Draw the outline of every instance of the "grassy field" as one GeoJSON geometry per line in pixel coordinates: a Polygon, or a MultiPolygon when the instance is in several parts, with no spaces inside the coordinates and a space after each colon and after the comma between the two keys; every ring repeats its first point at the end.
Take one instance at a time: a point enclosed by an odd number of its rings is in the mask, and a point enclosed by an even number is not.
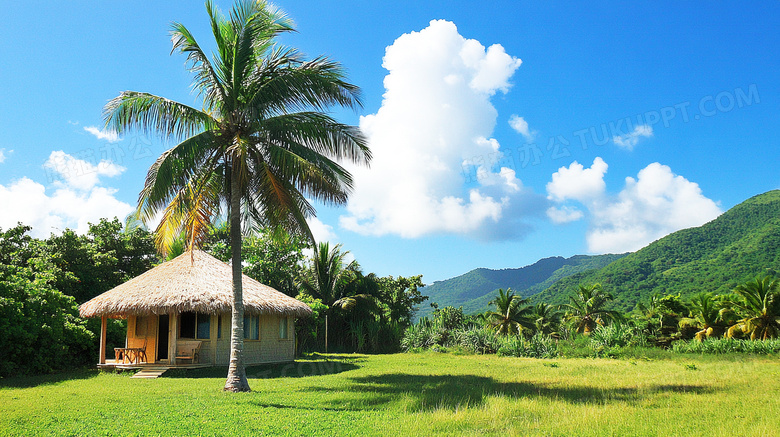
{"type": "Polygon", "coordinates": [[[290,365],[249,368],[252,393],[234,394],[221,392],[226,369],[179,371],[157,380],[130,380],[129,375],[88,371],[54,376],[0,380],[0,435],[384,435],[439,435],[624,436],[780,436],[780,361],[775,357],[729,356],[678,356],[667,359],[643,360],[575,359],[543,360],[429,353],[418,354],[313,356],[290,365]]]}

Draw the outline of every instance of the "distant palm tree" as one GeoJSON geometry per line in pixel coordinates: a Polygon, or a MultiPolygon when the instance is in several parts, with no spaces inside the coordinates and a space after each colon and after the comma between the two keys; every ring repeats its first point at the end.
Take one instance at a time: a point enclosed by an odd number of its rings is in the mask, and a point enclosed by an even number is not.
{"type": "Polygon", "coordinates": [[[710,337],[722,336],[726,330],[729,310],[724,308],[717,296],[713,293],[708,293],[701,293],[692,297],[690,306],[691,310],[689,316],[680,320],[678,325],[682,328],[691,327],[695,327],[700,330],[695,334],[695,338],[700,341],[710,337]]]}
{"type": "Polygon", "coordinates": [[[608,301],[614,299],[610,293],[604,291],[600,284],[594,284],[589,286],[579,285],[578,289],[574,295],[569,297],[570,303],[561,306],[566,310],[564,321],[570,325],[576,332],[588,335],[600,325],[604,325],[607,320],[616,320],[620,318],[620,312],[606,309],[605,306],[608,301]]]}
{"type": "Polygon", "coordinates": [[[780,279],[775,279],[770,276],[756,278],[738,286],[733,290],[739,297],[730,301],[741,318],[728,332],[728,336],[734,336],[738,331],[746,335],[750,335],[750,339],[768,339],[780,336],[780,279]]]}
{"type": "Polygon", "coordinates": [[[351,310],[360,304],[371,309],[376,308],[375,296],[378,291],[378,283],[373,273],[367,276],[363,275],[356,261],[346,262],[350,251],[341,251],[341,245],[337,245],[331,248],[328,242],[322,242],[317,245],[309,264],[305,269],[299,285],[302,291],[313,298],[318,299],[328,307],[326,315],[326,348],[328,343],[327,332],[327,315],[333,315],[333,309],[351,310]]]}
{"type": "Polygon", "coordinates": [[[646,329],[653,335],[666,335],[671,334],[680,326],[679,322],[682,317],[689,312],[678,300],[677,296],[671,295],[663,296],[659,294],[653,294],[647,302],[639,302],[636,306],[636,318],[646,323],[646,329]]]}
{"type": "Polygon", "coordinates": [[[274,37],[294,30],[292,22],[280,11],[262,0],[238,0],[227,18],[208,0],[206,6],[215,42],[215,53],[210,59],[186,27],[178,22],[171,25],[173,49],[187,55],[190,69],[194,74],[193,86],[202,100],[203,110],[148,93],[124,91],[104,107],[105,126],[119,133],[136,129],[181,141],[163,154],[151,167],[139,197],[138,215],[148,223],[161,211],[165,213],[157,231],[157,243],[164,253],[183,228],[187,232],[188,249],[194,248],[206,237],[211,221],[224,213],[229,220],[233,283],[231,355],[225,391],[249,391],[243,361],[243,306],[241,272],[242,227],[257,224],[312,236],[305,219],[315,213],[307,198],[334,204],[344,204],[352,187],[352,176],[332,159],[345,159],[360,164],[370,162],[370,152],[358,128],[338,123],[322,111],[332,106],[360,107],[359,88],[345,81],[345,75],[340,65],[323,57],[307,60],[295,50],[277,45],[274,37]]]}
{"type": "Polygon", "coordinates": [[[506,335],[526,333],[533,330],[534,326],[531,316],[531,307],[527,304],[527,300],[522,298],[514,293],[511,289],[504,290],[499,288],[499,295],[488,303],[495,306],[495,310],[488,311],[484,316],[488,326],[499,334],[506,335]]]}
{"type": "Polygon", "coordinates": [[[560,312],[552,305],[544,303],[538,303],[533,309],[531,316],[533,320],[535,332],[547,335],[557,336],[561,317],[560,312]]]}

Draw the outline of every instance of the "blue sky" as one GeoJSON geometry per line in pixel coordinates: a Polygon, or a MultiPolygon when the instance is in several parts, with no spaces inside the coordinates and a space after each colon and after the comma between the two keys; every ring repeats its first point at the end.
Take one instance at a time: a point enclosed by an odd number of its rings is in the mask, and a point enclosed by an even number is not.
{"type": "MultiPolygon", "coordinates": [[[[682,2],[569,4],[552,2],[429,2],[285,1],[276,3],[295,20],[298,31],[280,40],[312,56],[326,55],[344,64],[352,82],[363,88],[364,106],[359,112],[337,111],[340,120],[362,126],[377,157],[371,169],[355,169],[356,189],[348,207],[320,207],[312,224],[320,236],[343,244],[367,270],[383,275],[422,275],[425,282],[448,278],[478,267],[503,268],[524,266],[546,256],[632,251],[677,229],[700,225],[751,196],[780,187],[776,133],[780,111],[780,4],[766,1],[752,5],[682,2]]],[[[133,207],[148,167],[171,143],[137,134],[117,138],[101,131],[101,107],[122,90],[146,91],[197,106],[182,55],[170,54],[169,22],[182,21],[205,47],[210,38],[204,4],[190,1],[160,6],[156,3],[40,2],[6,4],[4,26],[0,27],[0,227],[5,229],[20,221],[33,226],[36,237],[67,228],[82,230],[103,215],[126,214],[133,207]]],[[[226,13],[231,4],[221,0],[220,6],[226,13]]]]}

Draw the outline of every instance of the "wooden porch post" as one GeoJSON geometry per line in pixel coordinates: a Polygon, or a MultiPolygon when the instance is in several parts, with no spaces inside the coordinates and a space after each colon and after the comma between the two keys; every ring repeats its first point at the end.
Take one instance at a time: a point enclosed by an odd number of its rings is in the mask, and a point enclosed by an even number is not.
{"type": "Polygon", "coordinates": [[[178,313],[170,313],[170,320],[169,327],[170,325],[169,336],[169,362],[172,366],[176,364],[177,336],[178,320],[178,313]]]}
{"type": "Polygon", "coordinates": [[[216,365],[217,361],[217,343],[219,315],[211,315],[210,318],[210,345],[212,353],[212,364],[216,365]]]}
{"type": "Polygon", "coordinates": [[[101,332],[100,336],[99,357],[99,364],[106,364],[106,345],[107,323],[107,316],[101,316],[101,332]]]}

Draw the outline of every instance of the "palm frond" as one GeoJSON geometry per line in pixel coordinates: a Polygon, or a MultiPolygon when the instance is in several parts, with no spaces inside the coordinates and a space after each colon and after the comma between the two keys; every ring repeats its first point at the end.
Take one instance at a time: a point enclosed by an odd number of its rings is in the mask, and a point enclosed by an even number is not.
{"type": "Polygon", "coordinates": [[[361,95],[359,88],[345,81],[346,73],[341,65],[325,57],[321,57],[305,62],[300,53],[293,49],[276,47],[252,77],[252,82],[261,86],[252,90],[249,102],[250,107],[261,109],[263,113],[272,112],[282,113],[288,110],[298,111],[310,108],[321,112],[331,106],[339,106],[357,109],[362,106],[361,95]]]}
{"type": "Polygon", "coordinates": [[[203,180],[195,180],[180,191],[165,209],[163,216],[155,232],[155,243],[161,253],[165,256],[169,254],[179,238],[183,236],[186,250],[193,250],[199,248],[208,236],[211,229],[213,219],[219,215],[221,190],[224,183],[218,173],[214,173],[210,178],[203,180]]]}
{"type": "Polygon", "coordinates": [[[314,112],[295,112],[270,117],[264,120],[261,127],[268,143],[287,148],[305,147],[327,157],[339,160],[346,159],[361,165],[369,165],[372,156],[365,137],[359,128],[339,123],[329,116],[325,114],[314,112]]]}
{"type": "MultiPolygon", "coordinates": [[[[182,24],[174,22],[171,26],[170,32],[172,43],[171,53],[177,50],[186,55],[189,69],[194,75],[192,86],[199,96],[203,98],[205,108],[213,109],[217,108],[220,102],[224,102],[228,96],[224,86],[228,79],[224,74],[221,66],[221,58],[216,58],[217,68],[214,67],[189,30],[182,24]]],[[[207,9],[211,15],[214,7],[207,1],[207,9]]]]}
{"type": "Polygon", "coordinates": [[[216,121],[208,114],[183,104],[151,94],[131,91],[125,91],[107,103],[103,109],[103,117],[106,129],[119,133],[134,129],[141,131],[147,134],[157,134],[164,138],[172,137],[179,138],[186,138],[208,129],[216,125],[216,121]]]}
{"type": "Polygon", "coordinates": [[[144,186],[139,195],[138,208],[140,218],[146,223],[152,220],[157,213],[165,208],[172,199],[198,175],[207,175],[218,168],[219,156],[219,148],[215,146],[217,139],[216,135],[211,131],[207,131],[188,138],[162,154],[149,169],[144,186]]]}

